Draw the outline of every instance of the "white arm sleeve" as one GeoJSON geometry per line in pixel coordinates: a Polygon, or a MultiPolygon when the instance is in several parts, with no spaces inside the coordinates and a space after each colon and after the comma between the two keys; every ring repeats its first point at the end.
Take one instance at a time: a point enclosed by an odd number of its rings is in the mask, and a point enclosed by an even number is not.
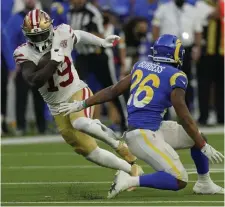
{"type": "Polygon", "coordinates": [[[74,33],[77,39],[77,42],[75,43],[89,44],[91,45],[102,46],[104,39],[98,37],[90,33],[84,31],[78,30],[74,30],[74,33]]]}

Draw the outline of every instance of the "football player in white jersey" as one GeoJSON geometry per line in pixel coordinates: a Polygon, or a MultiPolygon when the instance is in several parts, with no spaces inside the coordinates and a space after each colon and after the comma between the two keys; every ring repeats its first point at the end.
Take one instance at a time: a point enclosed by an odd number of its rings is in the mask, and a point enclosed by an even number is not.
{"type": "Polygon", "coordinates": [[[80,80],[72,61],[71,52],[76,44],[92,44],[101,47],[112,47],[114,42],[120,38],[114,35],[110,35],[106,39],[102,39],[96,36],[86,32],[72,29],[69,25],[63,24],[54,29],[52,25],[52,20],[46,12],[36,9],[29,12],[25,18],[22,27],[23,32],[28,42],[15,49],[14,56],[16,63],[20,65],[22,71],[22,75],[29,85],[38,89],[44,100],[48,105],[57,125],[59,131],[66,142],[72,146],[77,153],[82,155],[88,160],[102,166],[114,169],[120,169],[132,175],[137,175],[141,172],[141,168],[135,164],[136,157],[131,154],[125,144],[115,139],[116,135],[99,121],[91,119],[94,111],[94,106],[82,111],[65,116],[64,113],[59,113],[58,110],[60,103],[68,102],[73,102],[73,100],[84,100],[91,96],[92,92],[84,82],[80,80]],[[112,153],[98,147],[95,139],[89,136],[93,134],[97,138],[103,141],[115,149],[119,155],[123,157],[125,160],[119,158],[112,153]],[[49,58],[44,65],[40,66],[42,57],[50,52],[49,58]]]}

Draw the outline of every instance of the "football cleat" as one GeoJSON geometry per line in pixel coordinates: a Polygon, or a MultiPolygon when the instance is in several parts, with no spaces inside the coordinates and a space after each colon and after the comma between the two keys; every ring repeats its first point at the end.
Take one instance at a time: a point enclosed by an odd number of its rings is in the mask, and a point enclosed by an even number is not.
{"type": "Polygon", "coordinates": [[[194,193],[199,194],[224,194],[224,188],[221,187],[217,185],[210,180],[210,181],[203,182],[199,181],[196,182],[193,188],[194,193]]]}
{"type": "Polygon", "coordinates": [[[117,171],[116,175],[114,176],[116,176],[113,183],[112,184],[110,190],[109,189],[107,198],[110,199],[115,197],[121,192],[129,188],[130,186],[128,184],[128,180],[130,176],[130,175],[123,171],[117,171]]]}
{"type": "Polygon", "coordinates": [[[129,163],[133,163],[138,159],[133,155],[132,155],[127,145],[124,143],[120,141],[118,148],[116,150],[117,153],[125,160],[129,163]]]}
{"type": "MultiPolygon", "coordinates": [[[[144,172],[142,168],[140,168],[142,167],[136,164],[133,164],[131,168],[131,171],[130,175],[133,176],[140,176],[144,174],[144,172]]],[[[130,187],[132,188],[128,188],[127,191],[132,191],[136,189],[136,187],[130,187]]]]}

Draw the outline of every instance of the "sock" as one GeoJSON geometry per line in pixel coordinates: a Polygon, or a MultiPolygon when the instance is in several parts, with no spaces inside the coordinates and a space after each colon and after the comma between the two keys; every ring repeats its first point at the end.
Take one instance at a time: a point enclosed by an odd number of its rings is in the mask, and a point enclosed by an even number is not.
{"type": "Polygon", "coordinates": [[[144,175],[139,177],[140,188],[141,187],[148,187],[157,189],[170,190],[175,190],[173,191],[179,190],[178,185],[177,179],[173,176],[168,173],[167,173],[163,171],[158,171],[158,172],[151,174],[144,175]]]}
{"type": "Polygon", "coordinates": [[[206,182],[211,181],[210,175],[208,171],[206,174],[198,174],[198,181],[201,181],[206,182]]]}
{"type": "MultiPolygon", "coordinates": [[[[204,175],[208,174],[208,178],[209,176],[209,163],[208,159],[201,151],[201,150],[195,147],[192,147],[191,150],[191,155],[197,169],[198,174],[200,175],[204,175]]],[[[201,176],[200,177],[201,179],[201,176]]],[[[205,177],[206,179],[206,176],[205,177]]]]}
{"type": "Polygon", "coordinates": [[[119,142],[117,139],[116,141],[117,137],[115,134],[112,130],[108,128],[104,125],[98,120],[93,120],[89,118],[83,117],[76,119],[72,124],[74,128],[91,136],[104,142],[110,146],[114,149],[117,149],[119,144],[119,142]]]}
{"type": "Polygon", "coordinates": [[[112,153],[103,149],[102,149],[98,147],[96,149],[89,154],[86,158],[86,159],[95,163],[101,166],[114,169],[121,170],[125,172],[130,173],[131,171],[131,165],[126,162],[126,161],[121,159],[112,153]]]}

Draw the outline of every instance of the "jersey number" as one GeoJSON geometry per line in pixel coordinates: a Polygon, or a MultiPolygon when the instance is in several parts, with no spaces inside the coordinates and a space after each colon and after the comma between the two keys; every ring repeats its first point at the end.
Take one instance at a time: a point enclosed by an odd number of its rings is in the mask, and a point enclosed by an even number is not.
{"type": "Polygon", "coordinates": [[[151,86],[150,86],[146,84],[150,81],[152,81],[152,86],[155,86],[153,87],[158,88],[160,84],[160,80],[158,76],[155,74],[151,74],[146,77],[143,80],[143,72],[140,70],[136,70],[133,75],[132,78],[132,84],[130,90],[131,92],[138,84],[138,88],[130,95],[128,102],[128,104],[129,106],[132,102],[133,100],[133,105],[138,108],[141,108],[150,103],[153,98],[154,94],[154,91],[151,86]],[[145,92],[145,96],[140,100],[139,101],[138,96],[143,92],[145,92]]]}
{"type": "MultiPolygon", "coordinates": [[[[65,56],[63,68],[65,64],[65,68],[66,67],[61,73],[58,69],[57,72],[57,74],[60,76],[64,76],[68,74],[68,79],[65,81],[60,82],[59,85],[59,86],[64,87],[66,87],[72,83],[74,79],[71,69],[71,63],[70,59],[66,56],[65,56]]],[[[48,81],[49,86],[48,88],[48,92],[55,92],[59,90],[57,86],[56,86],[54,82],[53,75],[48,81]]]]}

